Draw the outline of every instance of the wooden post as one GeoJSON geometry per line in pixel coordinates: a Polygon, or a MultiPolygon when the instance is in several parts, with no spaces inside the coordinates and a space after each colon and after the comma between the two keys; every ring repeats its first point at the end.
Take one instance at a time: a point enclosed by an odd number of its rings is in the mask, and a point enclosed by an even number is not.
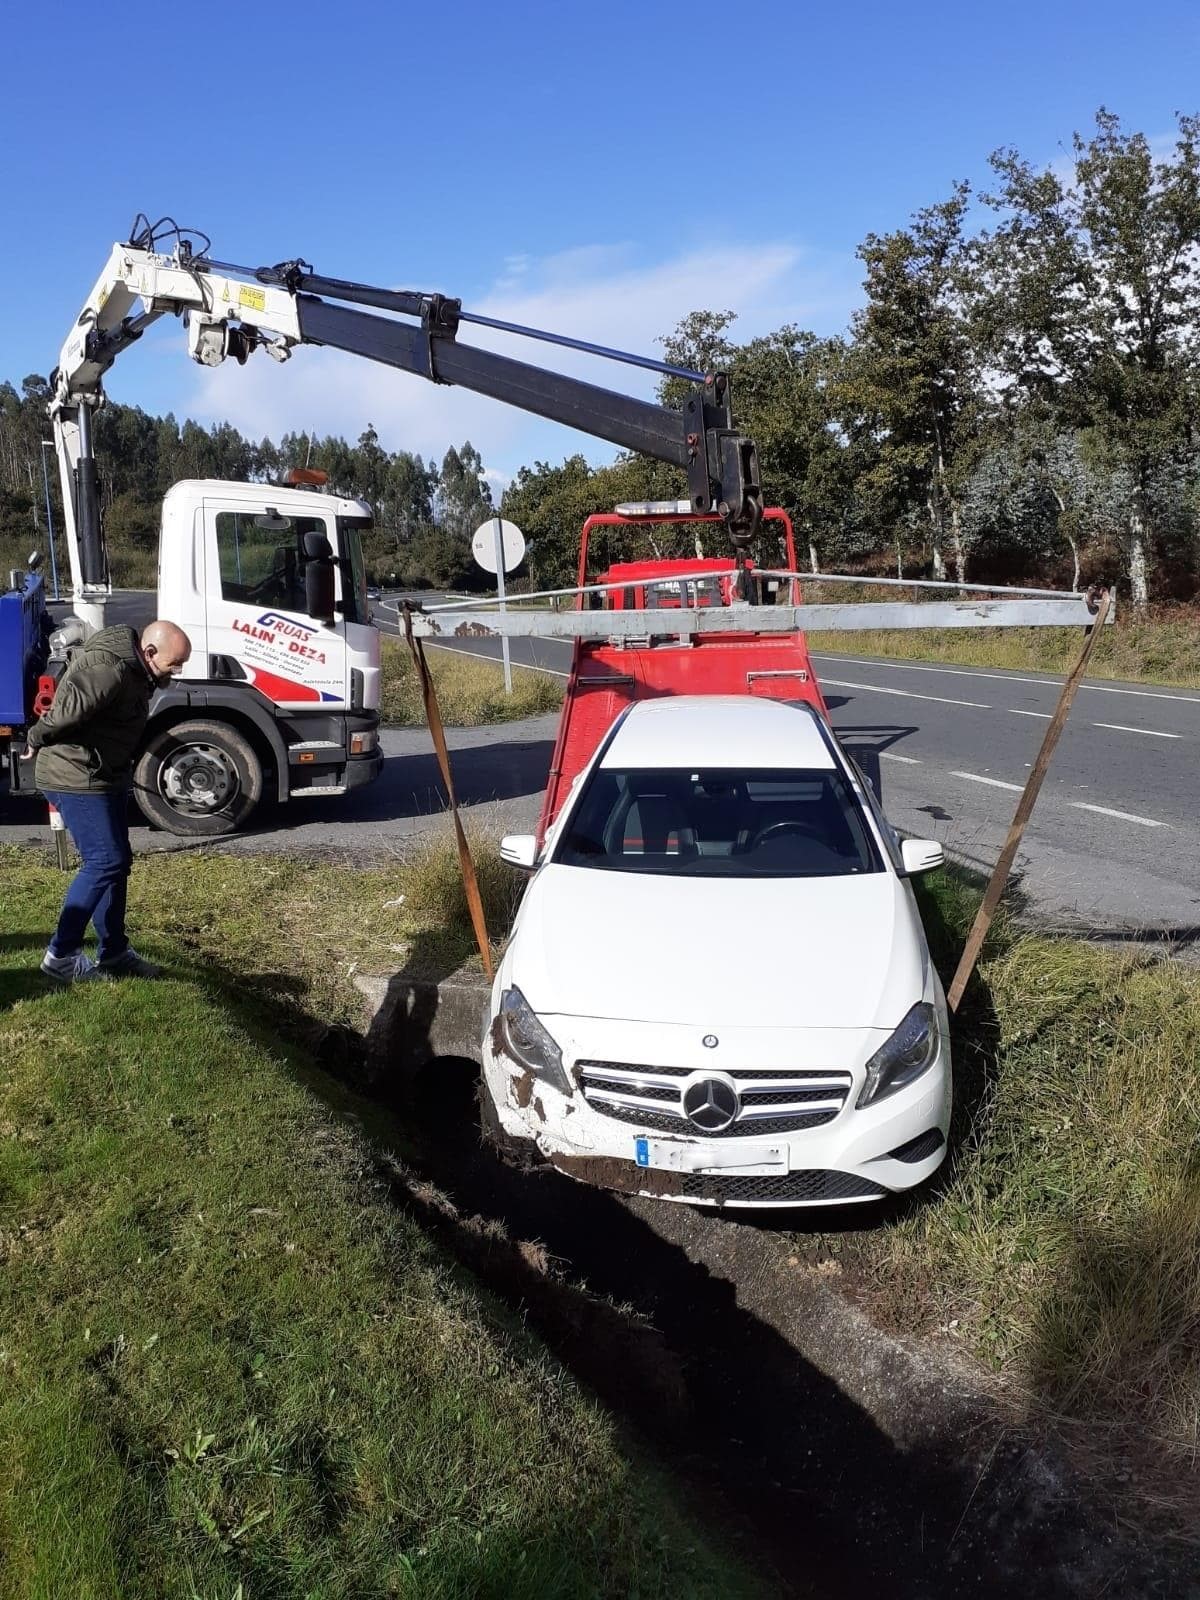
{"type": "Polygon", "coordinates": [[[1111,594],[1106,590],[1101,592],[1096,618],[1088,632],[1078,658],[1066,679],[1054,714],[1048,726],[1039,752],[1017,806],[1009,832],[973,924],[947,996],[948,1009],[956,1012],[975,967],[983,944],[1009,877],[1021,840],[1093,649],[1111,606],[1111,594]]]}
{"type": "Polygon", "coordinates": [[[422,642],[413,635],[410,606],[405,602],[403,608],[405,634],[419,677],[427,719],[448,798],[454,825],[461,872],[476,940],[485,974],[490,981],[495,977],[484,910],[468,842],[461,822],[438,700],[424,654],[422,642]]]}

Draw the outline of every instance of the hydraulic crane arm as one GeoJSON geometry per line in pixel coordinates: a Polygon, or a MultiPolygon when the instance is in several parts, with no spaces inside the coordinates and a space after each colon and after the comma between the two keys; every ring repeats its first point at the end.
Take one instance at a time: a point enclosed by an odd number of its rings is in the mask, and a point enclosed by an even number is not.
{"type": "Polygon", "coordinates": [[[459,301],[436,294],[389,290],[320,276],[299,260],[264,269],[219,262],[193,250],[182,235],[171,254],[159,254],[149,229],[126,245],[116,245],[61,350],[51,402],[76,603],[90,607],[98,626],[109,585],[100,520],[91,432],[92,412],[103,402],[102,378],[117,356],[166,313],[185,316],[192,359],[215,367],[230,356],[242,363],[259,347],[283,361],[298,344],[326,346],[399,368],[434,382],[462,386],[684,469],[694,510],[721,514],[739,551],[746,549],[761,520],[762,496],[755,448],[733,426],[728,380],[463,311],[459,301]],[[680,412],[458,341],[460,323],[470,322],[656,370],[694,384],[680,412]]]}

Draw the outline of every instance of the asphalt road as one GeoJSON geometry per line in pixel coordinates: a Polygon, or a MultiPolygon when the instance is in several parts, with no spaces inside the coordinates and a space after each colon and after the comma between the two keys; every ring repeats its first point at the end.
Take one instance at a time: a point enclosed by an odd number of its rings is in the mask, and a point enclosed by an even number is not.
{"type": "MultiPolygon", "coordinates": [[[[1098,681],[1082,685],[1017,861],[1016,886],[1038,913],[1063,924],[1095,926],[1132,938],[1168,936],[1200,947],[1200,826],[1195,799],[1200,767],[1200,693],[1098,681]]],[[[1061,680],[1046,674],[991,671],[859,657],[819,655],[814,658],[838,733],[877,787],[892,821],[906,832],[938,838],[955,857],[985,870],[994,863],[1057,698],[1061,680]]],[[[426,731],[420,728],[384,732],[385,775],[367,790],[332,799],[301,801],[265,814],[260,829],[223,847],[238,850],[348,850],[360,858],[401,850],[416,834],[446,825],[444,802],[426,731]]],[[[536,819],[558,719],[547,716],[499,727],[450,731],[460,797],[479,826],[500,831],[528,830],[536,819]]],[[[46,837],[37,803],[10,801],[0,805],[0,842],[46,837]]],[[[571,646],[557,641],[513,641],[528,651],[527,665],[566,674],[571,646]]],[[[152,595],[115,595],[113,621],[143,622],[152,608],[152,595]]],[[[140,849],[181,848],[181,841],[137,827],[134,840],[140,849]]],[[[498,641],[471,641],[448,647],[477,655],[498,656],[498,641]]],[[[382,626],[390,613],[377,607],[382,626]]]]}
{"type": "MultiPolygon", "coordinates": [[[[1200,767],[1200,694],[1142,685],[1093,681],[1082,684],[1018,858],[1018,886],[1037,910],[1065,922],[1098,925],[1133,938],[1165,932],[1183,941],[1200,942],[1200,823],[1194,798],[1200,767]]],[[[903,830],[939,838],[957,857],[985,869],[994,863],[1057,699],[1061,681],[1049,675],[991,671],[819,654],[814,659],[839,735],[879,786],[890,819],[903,830]]]]}

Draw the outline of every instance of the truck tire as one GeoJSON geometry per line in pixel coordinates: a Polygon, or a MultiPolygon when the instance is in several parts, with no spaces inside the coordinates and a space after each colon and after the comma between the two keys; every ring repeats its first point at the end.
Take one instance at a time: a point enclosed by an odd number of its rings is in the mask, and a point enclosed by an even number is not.
{"type": "Polygon", "coordinates": [[[210,720],[191,720],[170,725],[152,735],[136,765],[134,775],[134,795],[139,807],[152,825],[175,834],[194,837],[228,835],[246,824],[262,796],[263,776],[261,760],[245,737],[230,726],[210,720]]]}

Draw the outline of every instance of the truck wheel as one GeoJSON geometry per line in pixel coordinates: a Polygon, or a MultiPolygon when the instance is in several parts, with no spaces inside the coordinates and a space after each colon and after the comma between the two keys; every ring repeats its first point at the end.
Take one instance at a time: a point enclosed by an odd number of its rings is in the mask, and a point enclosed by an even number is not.
{"type": "Polygon", "coordinates": [[[197,720],[177,723],[152,735],[134,771],[134,794],[140,809],[152,824],[164,830],[186,836],[218,836],[233,833],[246,824],[262,794],[263,775],[261,761],[248,741],[231,727],[213,721],[197,720]]]}

